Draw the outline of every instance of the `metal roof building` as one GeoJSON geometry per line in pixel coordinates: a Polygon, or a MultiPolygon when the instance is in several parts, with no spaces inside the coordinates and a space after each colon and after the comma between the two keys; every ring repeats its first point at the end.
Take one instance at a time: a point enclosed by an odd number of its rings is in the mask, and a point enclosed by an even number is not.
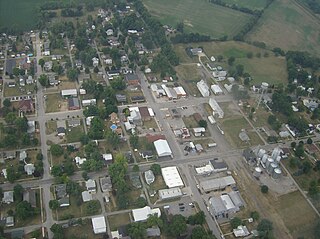
{"type": "Polygon", "coordinates": [[[165,200],[170,199],[181,197],[183,195],[180,188],[171,188],[169,189],[163,189],[158,191],[159,195],[159,199],[161,200],[165,200]]]}
{"type": "Polygon", "coordinates": [[[159,217],[161,216],[161,212],[159,208],[156,208],[152,209],[148,206],[145,206],[145,207],[137,209],[133,209],[132,211],[134,222],[142,222],[147,220],[150,214],[151,215],[157,215],[159,217]]]}
{"type": "Polygon", "coordinates": [[[92,218],[92,220],[93,230],[95,234],[106,233],[106,224],[105,217],[103,216],[98,216],[100,217],[96,217],[92,218]]]}
{"type": "Polygon", "coordinates": [[[225,177],[212,179],[200,182],[200,185],[202,189],[206,192],[214,191],[219,190],[221,190],[227,187],[227,186],[231,186],[237,184],[232,176],[227,176],[225,177]]]}
{"type": "Polygon", "coordinates": [[[160,139],[158,140],[157,140],[153,142],[157,152],[158,156],[161,157],[168,156],[173,157],[173,155],[168,143],[167,140],[160,139]]]}
{"type": "Polygon", "coordinates": [[[182,180],[178,171],[177,167],[173,166],[169,167],[161,168],[162,175],[165,182],[169,189],[170,188],[180,187],[184,186],[184,184],[182,180]]]}

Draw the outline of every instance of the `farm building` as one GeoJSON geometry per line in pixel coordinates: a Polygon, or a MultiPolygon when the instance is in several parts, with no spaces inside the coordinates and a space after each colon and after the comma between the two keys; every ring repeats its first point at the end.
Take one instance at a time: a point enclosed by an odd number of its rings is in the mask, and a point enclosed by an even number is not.
{"type": "Polygon", "coordinates": [[[202,81],[197,82],[197,87],[203,97],[208,97],[210,94],[209,88],[207,84],[203,81],[205,80],[200,80],[202,81]]]}
{"type": "Polygon", "coordinates": [[[98,216],[100,217],[95,217],[91,219],[92,221],[93,228],[94,234],[97,234],[106,233],[106,224],[105,217],[103,216],[98,216]]]}
{"type": "Polygon", "coordinates": [[[223,92],[219,85],[217,84],[213,84],[212,86],[211,84],[211,88],[212,92],[216,95],[220,95],[224,93],[223,92]]]}
{"type": "Polygon", "coordinates": [[[161,168],[162,175],[165,182],[168,188],[184,187],[184,184],[180,175],[177,168],[178,167],[173,166],[169,167],[161,168]]]}
{"type": "Polygon", "coordinates": [[[151,215],[157,215],[159,217],[161,216],[161,212],[159,208],[156,208],[152,209],[148,206],[145,206],[145,207],[137,209],[133,209],[132,212],[133,218],[135,223],[136,222],[143,222],[147,220],[150,214],[151,215]]]}
{"type": "Polygon", "coordinates": [[[75,89],[68,89],[66,90],[61,90],[61,93],[62,97],[77,97],[78,93],[77,95],[77,90],[75,89]]]}
{"type": "Polygon", "coordinates": [[[158,191],[159,195],[159,199],[162,200],[168,200],[181,197],[183,195],[181,189],[179,188],[171,188],[169,189],[162,189],[158,191]]]}
{"type": "Polygon", "coordinates": [[[214,98],[210,98],[209,100],[209,104],[211,107],[213,111],[214,116],[216,114],[217,114],[219,118],[223,118],[224,117],[224,113],[223,111],[219,105],[214,98]]]}
{"type": "Polygon", "coordinates": [[[69,98],[68,101],[68,109],[71,110],[76,110],[80,109],[80,106],[78,98],[77,98],[71,97],[73,98],[69,98]]]}
{"type": "Polygon", "coordinates": [[[163,157],[168,156],[173,157],[173,155],[168,143],[167,140],[160,139],[158,140],[157,140],[153,142],[158,155],[158,157],[163,157]]]}
{"type": "Polygon", "coordinates": [[[234,186],[236,183],[233,177],[231,176],[227,176],[225,177],[212,179],[200,182],[200,187],[206,192],[221,190],[222,190],[229,186],[234,186]]]}

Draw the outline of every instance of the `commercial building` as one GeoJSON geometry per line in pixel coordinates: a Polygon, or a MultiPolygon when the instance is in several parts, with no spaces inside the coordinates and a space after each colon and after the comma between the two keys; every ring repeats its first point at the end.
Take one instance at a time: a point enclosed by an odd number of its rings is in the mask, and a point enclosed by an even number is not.
{"type": "Polygon", "coordinates": [[[200,182],[200,186],[203,190],[204,192],[208,192],[213,191],[222,190],[229,186],[233,186],[237,184],[232,176],[227,176],[225,177],[212,179],[200,182]]]}
{"type": "Polygon", "coordinates": [[[67,89],[65,90],[61,90],[61,93],[62,97],[77,97],[77,90],[75,89],[67,89]]]}
{"type": "Polygon", "coordinates": [[[210,94],[209,88],[207,84],[203,81],[205,80],[200,80],[202,81],[197,82],[197,87],[203,97],[208,97],[210,94]]]}
{"type": "Polygon", "coordinates": [[[94,233],[97,234],[106,233],[106,224],[105,217],[103,216],[98,216],[100,217],[96,217],[92,218],[92,222],[93,228],[94,233]]]}
{"type": "Polygon", "coordinates": [[[160,139],[158,140],[157,140],[153,142],[158,155],[158,157],[163,157],[168,156],[173,157],[173,155],[168,143],[167,140],[160,139]]]}
{"type": "Polygon", "coordinates": [[[147,220],[150,215],[157,215],[159,217],[161,216],[161,212],[159,208],[156,208],[152,209],[148,206],[145,206],[145,207],[137,209],[133,209],[132,212],[133,218],[135,223],[136,222],[143,222],[147,220]]]}
{"type": "Polygon", "coordinates": [[[168,188],[184,187],[184,184],[182,180],[178,171],[177,167],[173,166],[169,167],[161,168],[162,175],[165,182],[168,188]]]}
{"type": "Polygon", "coordinates": [[[168,189],[162,189],[158,191],[159,195],[159,199],[162,200],[166,200],[178,198],[182,196],[183,195],[181,189],[179,188],[172,188],[168,189]]]}
{"type": "Polygon", "coordinates": [[[218,115],[219,118],[223,118],[224,117],[224,113],[220,106],[219,105],[214,98],[210,98],[209,100],[209,104],[213,111],[213,115],[218,115]]]}

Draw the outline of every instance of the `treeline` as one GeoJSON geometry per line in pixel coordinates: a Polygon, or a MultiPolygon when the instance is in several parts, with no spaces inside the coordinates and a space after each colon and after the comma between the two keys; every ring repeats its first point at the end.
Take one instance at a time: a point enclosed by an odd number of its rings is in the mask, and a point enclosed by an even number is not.
{"type": "Polygon", "coordinates": [[[68,8],[75,8],[79,6],[80,5],[82,5],[89,9],[93,7],[104,7],[106,3],[114,4],[115,1],[111,0],[106,1],[104,0],[81,0],[79,1],[46,1],[40,6],[40,10],[54,10],[68,8]]]}
{"type": "Polygon", "coordinates": [[[316,0],[305,0],[305,1],[309,7],[314,13],[319,14],[320,14],[320,2],[316,0]]]}
{"type": "Polygon", "coordinates": [[[211,41],[211,40],[210,36],[204,35],[202,35],[198,33],[180,33],[170,38],[170,39],[173,44],[182,43],[202,42],[206,42],[211,41]]]}
{"type": "Polygon", "coordinates": [[[82,6],[78,6],[78,7],[74,9],[72,8],[70,8],[62,9],[61,14],[61,16],[66,17],[79,17],[83,15],[82,6]]]}
{"type": "MultiPolygon", "coordinates": [[[[245,13],[257,16],[261,16],[263,12],[263,10],[255,10],[244,7],[239,6],[236,4],[228,4],[224,2],[221,0],[210,0],[210,2],[221,6],[230,8],[234,10],[240,11],[245,13]]],[[[268,0],[268,2],[272,2],[272,0],[268,0]]]]}
{"type": "Polygon", "coordinates": [[[161,62],[166,65],[170,67],[166,69],[163,67],[158,66],[154,63],[152,68],[160,70],[161,68],[161,75],[165,75],[168,73],[171,75],[175,75],[175,72],[172,66],[177,66],[179,63],[179,59],[175,53],[169,41],[167,40],[164,28],[163,28],[162,24],[151,16],[140,0],[133,0],[134,6],[149,29],[153,29],[150,32],[151,38],[152,36],[153,41],[156,45],[157,46],[161,48],[161,50],[158,56],[162,60],[157,62],[161,62]]]}

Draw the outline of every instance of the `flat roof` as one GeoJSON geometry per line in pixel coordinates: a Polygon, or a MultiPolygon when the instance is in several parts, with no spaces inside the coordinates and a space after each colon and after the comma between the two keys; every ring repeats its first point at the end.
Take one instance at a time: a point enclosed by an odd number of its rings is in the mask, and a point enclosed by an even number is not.
{"type": "Polygon", "coordinates": [[[171,188],[169,189],[162,189],[158,191],[159,195],[159,198],[162,200],[170,199],[172,198],[181,197],[183,195],[180,188],[171,188]]]}
{"type": "Polygon", "coordinates": [[[93,228],[95,233],[102,233],[106,231],[106,224],[105,217],[103,216],[100,216],[92,218],[92,222],[93,228]]]}
{"type": "Polygon", "coordinates": [[[230,186],[236,184],[236,183],[233,177],[231,176],[227,176],[225,177],[212,179],[200,182],[200,185],[204,191],[211,191],[225,188],[226,186],[230,186]]]}
{"type": "Polygon", "coordinates": [[[62,96],[75,95],[76,97],[77,93],[77,90],[75,89],[67,89],[65,90],[61,90],[61,92],[62,96]]]}
{"type": "Polygon", "coordinates": [[[164,156],[172,156],[172,152],[167,141],[167,140],[160,139],[155,141],[154,140],[154,145],[156,149],[157,153],[159,157],[164,156]]]}
{"type": "Polygon", "coordinates": [[[156,208],[152,209],[148,206],[146,206],[142,208],[134,209],[132,211],[133,217],[135,222],[144,221],[146,221],[148,219],[149,215],[153,215],[155,214],[159,217],[161,216],[161,212],[159,208],[156,208]]]}
{"type": "Polygon", "coordinates": [[[162,175],[165,182],[169,189],[170,188],[179,187],[184,186],[184,184],[182,180],[178,171],[177,167],[173,166],[169,167],[161,168],[162,175]]]}

